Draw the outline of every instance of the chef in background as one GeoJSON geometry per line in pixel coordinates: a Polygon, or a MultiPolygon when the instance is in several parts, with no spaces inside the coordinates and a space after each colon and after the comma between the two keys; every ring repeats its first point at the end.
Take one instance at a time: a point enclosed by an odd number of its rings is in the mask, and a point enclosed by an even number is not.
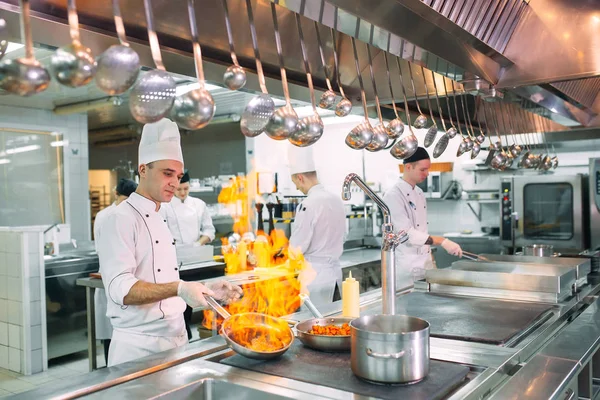
{"type": "Polygon", "coordinates": [[[190,186],[190,180],[189,171],[186,171],[183,176],[176,191],[175,195],[169,204],[160,210],[165,216],[169,227],[177,244],[191,244],[198,243],[202,246],[213,241],[215,237],[215,230],[205,202],[200,199],[189,196],[190,186]]]}
{"type": "MultiPolygon", "coordinates": [[[[215,237],[215,230],[205,202],[200,199],[189,196],[190,186],[190,180],[189,171],[185,171],[173,198],[171,202],[161,207],[161,213],[165,218],[177,245],[191,245],[195,244],[204,245],[213,241],[215,237]]],[[[187,306],[184,314],[184,318],[188,339],[190,341],[192,337],[191,326],[191,322],[193,311],[191,307],[187,306]]]]}
{"type": "Polygon", "coordinates": [[[308,290],[312,302],[318,307],[332,302],[336,288],[341,291],[342,271],[339,259],[342,254],[346,228],[346,217],[341,195],[328,192],[319,181],[314,162],[312,147],[301,148],[290,145],[288,153],[288,161],[290,168],[291,178],[297,189],[307,196],[297,207],[289,244],[290,257],[295,258],[299,251],[310,264],[310,268],[301,272],[299,278],[304,290],[308,290]]]}
{"type": "MultiPolygon", "coordinates": [[[[104,350],[105,358],[105,362],[108,363],[108,355],[112,334],[112,327],[109,320],[106,315],[107,311],[107,301],[106,294],[104,289],[95,289],[95,325],[96,339],[101,340],[104,350]]],[[[98,241],[101,234],[101,229],[103,221],[115,210],[117,206],[129,197],[137,189],[137,184],[132,180],[121,178],[115,189],[115,201],[109,206],[98,212],[94,222],[94,237],[97,253],[98,251],[98,241]]]]}
{"type": "Polygon", "coordinates": [[[193,307],[208,307],[204,295],[210,295],[223,302],[235,301],[242,295],[242,289],[223,280],[214,282],[207,286],[197,282],[180,281],[174,240],[164,219],[159,212],[162,203],[170,202],[183,175],[183,161],[179,131],[176,124],[166,118],[154,123],[145,125],[140,138],[138,168],[140,182],[136,191],[113,211],[102,224],[101,235],[98,242],[100,269],[108,300],[107,313],[113,327],[108,363],[109,367],[188,344],[183,315],[186,303],[193,307]]]}
{"type": "Polygon", "coordinates": [[[428,235],[427,206],[423,191],[416,185],[427,179],[431,162],[429,155],[424,148],[418,147],[417,151],[410,157],[404,160],[404,171],[402,176],[392,188],[385,193],[383,199],[390,209],[393,226],[396,231],[404,231],[408,234],[409,240],[396,248],[396,280],[398,289],[409,286],[413,283],[412,274],[413,269],[433,269],[430,247],[432,245],[440,245],[450,254],[462,258],[462,250],[458,244],[444,237],[428,235]]]}

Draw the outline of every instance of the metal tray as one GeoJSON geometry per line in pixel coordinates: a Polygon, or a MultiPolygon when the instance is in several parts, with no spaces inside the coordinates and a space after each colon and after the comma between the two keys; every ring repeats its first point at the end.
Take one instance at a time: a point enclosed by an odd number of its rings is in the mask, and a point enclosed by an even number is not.
{"type": "Polygon", "coordinates": [[[552,257],[542,257],[532,256],[512,255],[484,254],[481,255],[492,261],[509,262],[542,265],[572,266],[576,268],[578,281],[588,277],[587,276],[591,271],[591,260],[584,258],[552,257]]]}
{"type": "Polygon", "coordinates": [[[550,265],[538,266],[530,264],[517,263],[487,262],[457,261],[450,268],[426,270],[426,279],[428,283],[433,284],[518,291],[527,291],[558,294],[564,295],[573,292],[577,278],[577,269],[573,267],[550,265]]]}

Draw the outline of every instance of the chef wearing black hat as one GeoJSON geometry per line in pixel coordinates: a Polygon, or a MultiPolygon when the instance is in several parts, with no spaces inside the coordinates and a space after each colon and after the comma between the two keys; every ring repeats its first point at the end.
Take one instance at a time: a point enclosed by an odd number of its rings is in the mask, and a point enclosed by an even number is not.
{"type": "Polygon", "coordinates": [[[404,170],[403,175],[398,181],[384,196],[383,200],[389,206],[394,227],[398,231],[402,230],[408,233],[409,239],[406,243],[398,246],[396,250],[396,262],[397,268],[396,275],[397,287],[404,287],[412,284],[412,271],[416,268],[429,269],[433,268],[430,252],[430,245],[442,246],[450,254],[461,257],[463,252],[458,244],[443,237],[429,235],[427,227],[427,205],[423,192],[417,185],[427,179],[431,163],[429,155],[424,148],[420,147],[412,156],[404,160],[404,170]]]}

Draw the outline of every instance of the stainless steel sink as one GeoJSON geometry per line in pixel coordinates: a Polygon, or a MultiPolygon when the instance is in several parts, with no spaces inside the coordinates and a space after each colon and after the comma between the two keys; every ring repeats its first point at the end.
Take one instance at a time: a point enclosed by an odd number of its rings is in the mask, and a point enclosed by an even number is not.
{"type": "Polygon", "coordinates": [[[204,399],[217,400],[238,399],[250,400],[254,399],[261,400],[273,400],[288,399],[291,397],[268,393],[262,390],[255,389],[225,381],[211,378],[207,378],[202,380],[165,393],[155,398],[193,399],[198,400],[204,399]]]}

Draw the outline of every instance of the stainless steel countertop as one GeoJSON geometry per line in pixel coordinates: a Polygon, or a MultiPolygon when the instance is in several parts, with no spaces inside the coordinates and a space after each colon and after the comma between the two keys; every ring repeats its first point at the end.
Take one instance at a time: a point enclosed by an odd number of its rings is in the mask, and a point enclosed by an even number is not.
{"type": "MultiPolygon", "coordinates": [[[[452,400],[488,398],[491,394],[493,399],[522,398],[540,399],[565,398],[566,385],[581,369],[584,362],[600,344],[600,301],[595,297],[600,289],[597,277],[577,295],[560,305],[552,318],[511,348],[452,340],[431,338],[431,358],[465,364],[471,367],[470,380],[448,398],[452,400]]],[[[314,398],[359,399],[365,398],[351,393],[306,383],[225,366],[210,360],[229,351],[221,337],[213,337],[176,349],[118,366],[93,372],[65,382],[53,383],[14,397],[25,399],[50,398],[71,398],[88,394],[92,397],[113,398],[145,398],[162,394],[172,398],[191,396],[201,398],[202,393],[219,393],[218,390],[229,390],[232,398],[286,398],[303,399],[314,398]]],[[[376,290],[361,295],[361,308],[371,307],[381,301],[380,291],[376,290]]],[[[339,313],[341,302],[335,302],[321,311],[328,316],[339,313]]],[[[311,317],[303,311],[288,317],[299,320],[311,317]]]]}

